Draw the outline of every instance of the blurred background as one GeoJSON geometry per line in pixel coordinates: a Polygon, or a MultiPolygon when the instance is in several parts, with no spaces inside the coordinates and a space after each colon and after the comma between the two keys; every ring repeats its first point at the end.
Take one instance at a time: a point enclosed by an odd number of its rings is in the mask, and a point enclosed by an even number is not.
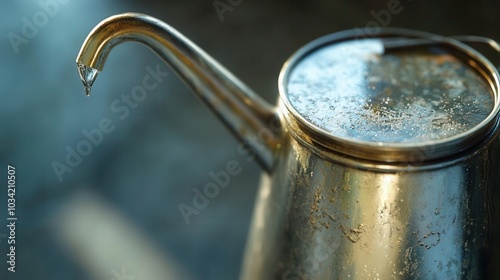
{"type": "MultiPolygon", "coordinates": [[[[140,85],[150,68],[170,72],[169,68],[143,45],[129,43],[115,48],[95,83],[92,96],[86,99],[75,65],[75,58],[85,37],[98,22],[111,15],[129,11],[146,13],[167,22],[210,54],[270,103],[275,104],[277,97],[277,78],[283,62],[297,49],[317,37],[345,29],[365,27],[379,10],[385,10],[390,1],[332,1],[280,0],[208,1],[42,0],[9,0],[0,2],[0,82],[0,169],[4,173],[0,191],[0,279],[102,279],[106,280],[157,279],[237,279],[239,272],[261,170],[256,162],[249,162],[237,152],[238,143],[209,110],[172,73],[159,81],[156,89],[147,92],[145,99],[128,108],[128,114],[114,110],[112,103],[124,106],[121,95],[129,95],[134,87],[140,85]],[[181,203],[192,206],[194,188],[200,189],[213,180],[208,173],[224,170],[229,161],[237,161],[242,170],[239,175],[231,177],[229,185],[201,211],[190,216],[188,224],[178,208],[181,203]],[[8,163],[16,167],[16,273],[7,272],[7,194],[6,179],[8,163]],[[103,120],[114,128],[86,151],[82,143],[90,132],[99,129],[103,120]],[[79,159],[69,156],[72,167],[68,165],[67,157],[79,147],[87,153],[79,159]],[[221,13],[221,3],[232,8],[221,13]]],[[[447,35],[480,35],[500,40],[500,1],[440,1],[400,0],[402,11],[391,16],[386,26],[411,28],[447,35]]]]}

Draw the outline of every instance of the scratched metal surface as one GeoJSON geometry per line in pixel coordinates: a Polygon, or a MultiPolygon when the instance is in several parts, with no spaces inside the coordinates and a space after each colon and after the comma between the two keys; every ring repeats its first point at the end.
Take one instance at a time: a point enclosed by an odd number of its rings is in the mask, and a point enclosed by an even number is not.
{"type": "Polygon", "coordinates": [[[296,65],[291,72],[287,86],[289,99],[293,107],[304,117],[316,126],[338,137],[371,142],[396,143],[417,143],[448,138],[465,132],[477,125],[490,113],[493,107],[493,95],[486,81],[471,67],[456,57],[442,49],[423,49],[384,53],[382,42],[377,39],[365,39],[334,44],[310,54],[296,65]]]}
{"type": "MultiPolygon", "coordinates": [[[[260,226],[253,227],[254,255],[246,255],[245,279],[387,279],[487,279],[485,275],[493,276],[486,267],[494,270],[497,262],[489,256],[496,253],[498,225],[495,221],[499,209],[491,205],[498,199],[498,171],[494,168],[499,162],[498,137],[488,149],[474,150],[471,157],[453,163],[445,159],[430,168],[424,164],[401,166],[395,170],[371,170],[375,165],[366,162],[351,160],[343,155],[314,148],[302,140],[308,137],[299,133],[290,140],[291,146],[284,145],[283,158],[269,183],[263,185],[254,223],[260,226]],[[269,275],[275,271],[275,278],[269,275]]],[[[297,129],[292,123],[290,131],[297,129]]]]}

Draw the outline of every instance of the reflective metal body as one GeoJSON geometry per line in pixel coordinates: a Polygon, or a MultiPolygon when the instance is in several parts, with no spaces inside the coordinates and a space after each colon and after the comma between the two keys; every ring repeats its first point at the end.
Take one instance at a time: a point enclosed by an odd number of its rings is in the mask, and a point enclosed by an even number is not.
{"type": "Polygon", "coordinates": [[[474,50],[453,39],[415,31],[388,29],[377,35],[383,41],[385,50],[425,45],[445,45],[463,55],[465,61],[481,75],[491,91],[491,112],[471,128],[447,138],[414,143],[389,143],[347,139],[311,122],[307,112],[300,113],[291,101],[286,83],[290,72],[304,56],[326,44],[356,39],[352,31],[321,38],[300,50],[286,63],[280,78],[280,100],[276,109],[266,104],[246,86],[200,49],[168,25],[148,16],[129,13],[106,19],[89,34],[77,58],[81,79],[89,90],[112,47],[124,41],[138,41],[148,46],[168,63],[194,92],[216,112],[233,132],[253,149],[266,171],[257,201],[241,278],[246,279],[477,279],[486,276],[498,244],[494,244],[500,233],[498,229],[498,196],[500,180],[499,99],[499,74],[491,63],[474,50]]]}
{"type": "MultiPolygon", "coordinates": [[[[303,141],[290,136],[283,148],[279,163],[273,175],[264,175],[254,215],[253,226],[250,234],[242,279],[278,279],[287,280],[310,279],[487,279],[496,279],[492,271],[495,264],[490,261],[495,242],[498,249],[498,208],[494,214],[493,197],[498,204],[500,143],[498,137],[494,137],[472,150],[452,158],[430,164],[398,165],[377,163],[350,158],[327,150],[311,142],[303,141]]],[[[296,129],[295,125],[291,123],[291,130],[296,129]]]]}

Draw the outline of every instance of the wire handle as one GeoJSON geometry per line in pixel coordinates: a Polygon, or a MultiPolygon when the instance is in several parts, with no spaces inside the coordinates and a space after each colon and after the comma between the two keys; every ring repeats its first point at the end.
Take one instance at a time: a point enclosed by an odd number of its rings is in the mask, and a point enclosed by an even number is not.
{"type": "MultiPolygon", "coordinates": [[[[447,37],[443,36],[435,36],[427,38],[406,38],[402,37],[386,38],[382,39],[383,44],[386,51],[396,50],[404,48],[421,46],[437,44],[445,42],[450,39],[459,41],[467,44],[474,43],[479,43],[487,45],[500,54],[500,43],[490,38],[485,37],[481,36],[469,35],[459,35],[457,36],[451,36],[447,37]]],[[[500,72],[500,66],[497,66],[498,71],[500,72]]]]}

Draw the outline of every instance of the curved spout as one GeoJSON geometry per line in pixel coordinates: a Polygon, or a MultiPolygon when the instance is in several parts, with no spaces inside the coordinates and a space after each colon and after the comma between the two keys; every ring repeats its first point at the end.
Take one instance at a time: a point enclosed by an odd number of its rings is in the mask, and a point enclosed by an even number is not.
{"type": "Polygon", "coordinates": [[[277,151],[280,146],[279,122],[275,110],[210,56],[173,28],[159,20],[146,15],[134,13],[127,13],[107,18],[95,27],[87,37],[77,57],[78,69],[88,96],[91,87],[99,71],[103,69],[107,56],[114,46],[126,41],[137,41],[147,46],[164,60],[172,69],[225,123],[230,129],[254,151],[257,158],[266,170],[270,172],[274,165],[277,151]]]}

